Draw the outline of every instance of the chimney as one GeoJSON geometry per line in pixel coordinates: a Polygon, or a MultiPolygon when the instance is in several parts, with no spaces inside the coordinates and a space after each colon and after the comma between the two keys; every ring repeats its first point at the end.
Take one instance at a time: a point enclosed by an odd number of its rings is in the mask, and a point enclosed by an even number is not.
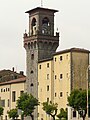
{"type": "Polygon", "coordinates": [[[20,71],[20,75],[24,75],[24,72],[22,71],[20,71]]]}
{"type": "Polygon", "coordinates": [[[14,66],[12,69],[13,73],[14,71],[14,66]]]}

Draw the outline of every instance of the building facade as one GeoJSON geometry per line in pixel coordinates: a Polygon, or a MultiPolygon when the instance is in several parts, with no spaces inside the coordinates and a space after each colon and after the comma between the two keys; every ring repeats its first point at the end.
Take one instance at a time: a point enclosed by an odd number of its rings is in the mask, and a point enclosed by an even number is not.
{"type": "Polygon", "coordinates": [[[76,48],[72,48],[70,49],[64,50],[56,53],[54,54],[52,59],[47,59],[39,62],[38,67],[38,97],[41,104],[40,105],[38,108],[39,116],[39,120],[44,119],[42,120],[50,119],[50,117],[48,117],[42,109],[42,103],[46,101],[51,101],[58,104],[58,111],[57,115],[59,113],[61,108],[65,108],[63,109],[69,108],[68,111],[68,120],[77,120],[78,116],[73,116],[73,109],[72,109],[69,107],[68,106],[67,98],[70,94],[73,89],[86,89],[87,87],[87,77],[86,73],[88,65],[89,59],[89,51],[87,50],[76,48]]]}
{"type": "Polygon", "coordinates": [[[14,70],[14,66],[12,69],[13,70],[7,70],[5,69],[0,71],[0,107],[1,105],[4,109],[3,115],[1,117],[2,120],[9,120],[10,118],[8,116],[7,111],[12,110],[10,109],[16,108],[16,102],[18,98],[25,90],[26,77],[25,76],[23,71],[20,71],[20,73],[18,73],[14,70]]]}
{"type": "MultiPolygon", "coordinates": [[[[37,8],[25,12],[29,14],[29,34],[25,33],[24,36],[24,46],[26,50],[26,72],[27,76],[26,85],[26,90],[27,92],[32,94],[33,95],[37,98],[38,98],[38,62],[43,59],[50,58],[51,58],[53,53],[55,53],[56,50],[59,44],[59,33],[56,33],[56,35],[54,35],[54,13],[58,12],[57,11],[57,10],[50,9],[37,7],[37,8]]],[[[34,119],[36,120],[37,118],[38,112],[36,108],[34,115],[34,119]]]]}
{"type": "MultiPolygon", "coordinates": [[[[56,32],[56,35],[54,35],[54,13],[58,12],[57,10],[38,7],[33,9],[25,12],[29,14],[29,33],[28,35],[25,31],[24,38],[24,47],[26,50],[26,65],[27,63],[26,70],[27,77],[26,80],[26,86],[25,90],[33,95],[38,99],[39,99],[40,105],[35,111],[34,114],[34,119],[37,120],[37,118],[40,120],[47,119],[51,119],[45,113],[42,109],[42,102],[49,101],[51,101],[55,103],[58,103],[58,110],[61,108],[67,108],[67,98],[70,94],[73,89],[86,89],[86,83],[87,85],[86,78],[86,70],[88,66],[89,62],[89,51],[84,49],[74,48],[69,49],[58,52],[56,52],[56,50],[59,44],[59,33],[56,32]]],[[[73,117],[69,115],[69,120],[73,117]]]]}

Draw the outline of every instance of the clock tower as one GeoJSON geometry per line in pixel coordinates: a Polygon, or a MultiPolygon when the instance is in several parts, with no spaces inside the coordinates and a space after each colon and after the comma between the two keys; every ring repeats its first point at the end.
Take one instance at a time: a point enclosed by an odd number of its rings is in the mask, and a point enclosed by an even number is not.
{"type": "MultiPolygon", "coordinates": [[[[54,13],[58,12],[57,10],[44,8],[38,7],[25,12],[29,14],[29,34],[25,33],[24,34],[24,47],[26,50],[26,73],[27,77],[26,84],[26,91],[31,94],[35,96],[34,97],[38,98],[38,62],[44,59],[52,58],[53,54],[56,50],[59,44],[59,33],[56,33],[55,37],[54,34],[54,13]]],[[[34,118],[37,118],[37,115],[34,115],[34,118]]]]}

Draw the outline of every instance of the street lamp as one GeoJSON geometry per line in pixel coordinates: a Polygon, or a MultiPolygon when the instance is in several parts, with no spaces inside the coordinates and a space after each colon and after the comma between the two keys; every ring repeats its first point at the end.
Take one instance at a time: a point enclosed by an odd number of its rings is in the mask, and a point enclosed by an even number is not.
{"type": "Polygon", "coordinates": [[[88,120],[88,96],[89,84],[88,85],[89,81],[89,73],[90,65],[88,65],[86,72],[87,84],[87,120],[88,120]]]}

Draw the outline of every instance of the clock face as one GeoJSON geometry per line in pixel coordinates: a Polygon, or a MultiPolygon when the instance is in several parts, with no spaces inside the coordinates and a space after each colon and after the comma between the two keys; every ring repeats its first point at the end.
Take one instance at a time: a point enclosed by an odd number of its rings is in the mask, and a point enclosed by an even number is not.
{"type": "Polygon", "coordinates": [[[50,34],[50,26],[48,26],[48,23],[47,25],[46,23],[42,25],[42,33],[48,35],[46,34],[50,34]]]}

